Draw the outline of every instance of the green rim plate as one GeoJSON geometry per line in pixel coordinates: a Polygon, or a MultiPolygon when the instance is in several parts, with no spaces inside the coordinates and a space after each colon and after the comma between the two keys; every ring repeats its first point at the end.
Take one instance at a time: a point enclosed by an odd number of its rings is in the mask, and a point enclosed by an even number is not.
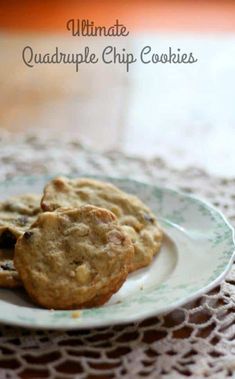
{"type": "MultiPolygon", "coordinates": [[[[97,308],[82,310],[78,312],[70,311],[52,311],[34,307],[23,291],[0,290],[0,322],[23,327],[49,329],[76,329],[102,327],[109,325],[129,323],[170,311],[196,298],[215,287],[225,276],[233,262],[235,246],[233,229],[223,215],[211,205],[193,196],[175,190],[164,188],[151,184],[141,183],[133,180],[104,177],[98,177],[102,180],[110,181],[122,189],[138,196],[151,207],[157,216],[165,232],[163,247],[160,252],[155,258],[151,266],[129,275],[128,279],[118,293],[104,306],[97,308]]],[[[2,198],[12,195],[28,192],[42,193],[43,186],[51,178],[45,175],[38,177],[20,177],[0,183],[0,193],[2,198]]]]}

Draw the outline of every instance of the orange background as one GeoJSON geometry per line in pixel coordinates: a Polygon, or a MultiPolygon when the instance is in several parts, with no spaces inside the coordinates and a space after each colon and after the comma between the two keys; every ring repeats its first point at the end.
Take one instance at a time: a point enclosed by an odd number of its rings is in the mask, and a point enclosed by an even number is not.
{"type": "Polygon", "coordinates": [[[106,1],[66,1],[47,1],[2,1],[0,8],[0,24],[2,28],[14,31],[65,31],[65,24],[68,19],[73,18],[88,18],[97,24],[102,25],[111,25],[117,18],[128,27],[129,31],[136,30],[154,30],[158,29],[165,30],[184,30],[208,32],[218,31],[225,32],[235,31],[235,1],[224,1],[194,0],[142,1],[138,0],[120,1],[104,0],[106,1]]]}

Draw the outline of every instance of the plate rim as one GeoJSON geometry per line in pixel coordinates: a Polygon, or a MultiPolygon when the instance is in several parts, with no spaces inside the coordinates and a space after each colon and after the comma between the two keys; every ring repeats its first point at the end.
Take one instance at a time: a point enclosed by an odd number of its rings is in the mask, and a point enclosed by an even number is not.
{"type": "MultiPolygon", "coordinates": [[[[0,323],[13,326],[27,328],[37,330],[74,330],[94,328],[102,328],[117,325],[123,325],[142,321],[148,318],[161,315],[168,313],[181,306],[195,300],[204,294],[215,288],[225,277],[230,270],[235,259],[235,230],[224,214],[212,204],[208,201],[199,196],[185,192],[174,187],[157,185],[147,181],[140,181],[135,179],[123,177],[102,175],[89,175],[80,173],[75,176],[78,177],[84,177],[82,176],[109,181],[116,180],[120,182],[126,182],[135,183],[138,185],[146,185],[165,192],[186,197],[200,204],[208,209],[212,210],[215,214],[219,215],[230,231],[233,250],[229,258],[226,266],[220,274],[216,278],[206,285],[199,289],[194,291],[191,295],[187,295],[181,299],[177,300],[171,304],[161,308],[161,311],[157,311],[153,309],[147,310],[149,309],[143,310],[140,314],[128,316],[118,320],[109,320],[105,319],[96,320],[95,324],[91,319],[85,324],[74,323],[64,326],[57,324],[58,323],[47,325],[39,322],[35,324],[22,320],[8,320],[0,315],[0,323]]],[[[75,175],[69,175],[60,173],[60,174],[23,175],[10,178],[0,182],[0,186],[5,184],[19,180],[33,180],[33,181],[42,179],[49,180],[56,176],[66,175],[66,176],[74,179],[75,175]]],[[[77,310],[66,310],[64,311],[52,311],[55,312],[64,312],[71,314],[77,310]]],[[[42,310],[46,312],[52,312],[49,310],[42,310]]]]}

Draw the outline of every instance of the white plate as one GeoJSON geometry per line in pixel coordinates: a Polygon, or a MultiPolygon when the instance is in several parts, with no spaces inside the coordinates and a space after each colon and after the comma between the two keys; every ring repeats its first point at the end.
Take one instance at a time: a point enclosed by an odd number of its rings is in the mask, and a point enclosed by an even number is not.
{"type": "MultiPolygon", "coordinates": [[[[121,289],[102,307],[78,311],[51,311],[35,307],[29,300],[23,289],[15,291],[0,289],[0,322],[24,327],[50,329],[77,329],[127,323],[169,311],[185,303],[194,299],[218,284],[226,274],[232,263],[234,255],[234,244],[233,229],[220,212],[208,204],[191,196],[172,190],[125,179],[100,178],[112,182],[124,190],[137,195],[154,210],[165,232],[163,247],[154,260],[151,266],[131,274],[121,289]]],[[[2,198],[12,195],[28,192],[41,192],[44,185],[49,179],[48,177],[26,177],[0,183],[0,193],[2,198]]]]}

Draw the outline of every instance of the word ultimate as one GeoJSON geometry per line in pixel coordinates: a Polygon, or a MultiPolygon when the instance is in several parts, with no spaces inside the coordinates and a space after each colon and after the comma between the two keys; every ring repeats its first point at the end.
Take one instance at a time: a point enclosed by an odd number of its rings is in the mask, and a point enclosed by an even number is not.
{"type": "Polygon", "coordinates": [[[81,19],[83,20],[77,19],[69,19],[66,24],[67,30],[71,32],[72,36],[85,37],[95,37],[93,36],[106,37],[108,36],[113,37],[120,36],[124,36],[124,37],[129,35],[129,32],[124,24],[120,24],[118,18],[116,21],[113,25],[108,27],[104,26],[96,26],[93,21],[89,21],[88,19],[81,19]]]}

